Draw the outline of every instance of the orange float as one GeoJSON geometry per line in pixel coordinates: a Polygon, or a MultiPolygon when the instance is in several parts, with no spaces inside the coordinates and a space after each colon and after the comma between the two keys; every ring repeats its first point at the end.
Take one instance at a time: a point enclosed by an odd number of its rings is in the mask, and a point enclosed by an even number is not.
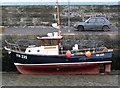
{"type": "Polygon", "coordinates": [[[90,56],[91,58],[91,52],[89,51],[88,50],[85,54],[85,56],[89,58],[90,56]]]}
{"type": "Polygon", "coordinates": [[[66,53],[66,55],[68,58],[72,56],[72,53],[68,50],[66,53]]]}

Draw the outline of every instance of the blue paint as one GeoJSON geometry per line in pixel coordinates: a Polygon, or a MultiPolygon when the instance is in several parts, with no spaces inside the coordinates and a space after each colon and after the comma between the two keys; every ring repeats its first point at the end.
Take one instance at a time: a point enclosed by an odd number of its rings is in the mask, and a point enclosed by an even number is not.
{"type": "Polygon", "coordinates": [[[88,59],[85,55],[73,56],[69,58],[68,58],[65,56],[48,56],[42,55],[44,56],[38,55],[23,54],[14,52],[11,52],[10,56],[13,61],[13,62],[17,63],[26,64],[38,64],[53,63],[66,63],[81,62],[89,62],[104,61],[112,61],[112,52],[109,52],[101,53],[94,54],[89,58],[88,59]],[[23,56],[27,56],[27,59],[21,58],[22,57],[17,57],[16,54],[19,54],[20,56],[25,55],[23,56]],[[105,54],[102,56],[97,56],[95,55],[100,55],[98,54],[105,54]]]}

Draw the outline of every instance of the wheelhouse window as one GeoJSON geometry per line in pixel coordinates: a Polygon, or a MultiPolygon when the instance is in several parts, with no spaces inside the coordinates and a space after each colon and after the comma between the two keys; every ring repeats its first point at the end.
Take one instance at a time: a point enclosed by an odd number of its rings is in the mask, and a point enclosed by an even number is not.
{"type": "Polygon", "coordinates": [[[40,41],[40,45],[47,46],[49,46],[58,45],[60,40],[58,39],[41,39],[40,41]]]}
{"type": "Polygon", "coordinates": [[[47,44],[46,40],[42,40],[42,45],[46,45],[47,44]]]}
{"type": "Polygon", "coordinates": [[[57,44],[57,40],[52,40],[52,44],[55,45],[57,44]]]}
{"type": "Polygon", "coordinates": [[[48,45],[52,45],[52,42],[49,38],[48,41],[48,45]]]}

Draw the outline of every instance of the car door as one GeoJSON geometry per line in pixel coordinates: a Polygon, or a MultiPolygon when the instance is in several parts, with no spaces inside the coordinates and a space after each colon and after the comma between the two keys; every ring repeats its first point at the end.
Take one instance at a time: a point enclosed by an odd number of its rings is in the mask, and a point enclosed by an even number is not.
{"type": "Polygon", "coordinates": [[[101,29],[102,29],[103,26],[105,22],[106,21],[102,18],[97,18],[95,24],[96,22],[95,26],[96,24],[96,28],[101,29]]]}
{"type": "Polygon", "coordinates": [[[87,20],[85,24],[85,28],[88,29],[92,29],[96,26],[95,25],[96,18],[91,18],[87,20]]]}

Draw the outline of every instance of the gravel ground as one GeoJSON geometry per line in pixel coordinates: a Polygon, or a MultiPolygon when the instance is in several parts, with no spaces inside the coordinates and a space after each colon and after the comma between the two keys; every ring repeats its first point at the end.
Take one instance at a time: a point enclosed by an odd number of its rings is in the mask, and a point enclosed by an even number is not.
{"type": "Polygon", "coordinates": [[[49,75],[51,74],[47,75],[24,75],[16,73],[3,73],[2,76],[2,86],[120,86],[119,84],[120,80],[119,82],[120,78],[119,80],[120,76],[119,78],[120,75],[115,74],[113,75],[111,74],[107,75],[103,74],[105,75],[49,75]]]}
{"type": "MultiPolygon", "coordinates": [[[[53,32],[58,31],[58,30],[52,27],[48,27],[42,26],[41,27],[37,27],[33,28],[34,27],[20,28],[21,27],[15,28],[16,27],[12,28],[5,28],[5,32],[4,30],[3,34],[8,35],[14,35],[18,34],[23,35],[27,35],[32,34],[33,35],[37,34],[37,35],[41,34],[45,35],[50,32],[53,32]]],[[[104,34],[102,35],[106,34],[104,35],[109,34],[118,34],[118,28],[117,27],[113,27],[109,30],[111,31],[105,31],[107,32],[103,31],[90,30],[84,31],[75,31],[75,29],[74,28],[70,28],[70,33],[73,34],[104,34]]],[[[64,27],[61,28],[61,33],[65,34],[68,33],[69,33],[68,30],[68,28],[64,28],[66,27],[62,28],[64,27]]]]}

